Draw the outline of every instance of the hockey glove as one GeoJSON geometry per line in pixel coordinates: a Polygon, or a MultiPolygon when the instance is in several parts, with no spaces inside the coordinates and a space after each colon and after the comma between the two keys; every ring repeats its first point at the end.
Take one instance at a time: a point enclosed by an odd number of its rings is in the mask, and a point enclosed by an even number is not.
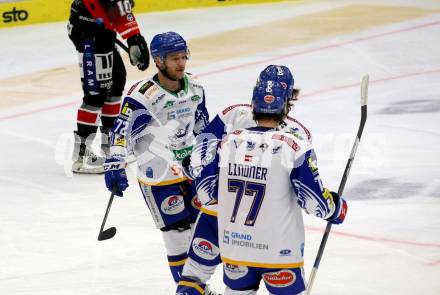
{"type": "Polygon", "coordinates": [[[125,171],[126,163],[119,160],[115,158],[107,159],[104,165],[106,187],[112,192],[113,187],[116,187],[116,191],[115,195],[122,197],[123,193],[129,185],[128,184],[127,176],[125,171]]]}
{"type": "Polygon", "coordinates": [[[191,162],[191,156],[189,155],[182,160],[183,175],[187,177],[189,182],[191,183],[194,179],[194,177],[192,173],[192,169],[190,164],[191,162]]]}
{"type": "Polygon", "coordinates": [[[129,48],[129,55],[131,63],[133,66],[137,66],[139,70],[145,71],[148,68],[150,59],[149,50],[144,38],[139,34],[137,34],[127,39],[127,41],[129,48]]]}
{"type": "Polygon", "coordinates": [[[339,224],[343,223],[344,220],[348,209],[347,202],[336,193],[335,192],[331,192],[333,199],[334,203],[336,207],[334,214],[326,220],[333,224],[339,224]]]}

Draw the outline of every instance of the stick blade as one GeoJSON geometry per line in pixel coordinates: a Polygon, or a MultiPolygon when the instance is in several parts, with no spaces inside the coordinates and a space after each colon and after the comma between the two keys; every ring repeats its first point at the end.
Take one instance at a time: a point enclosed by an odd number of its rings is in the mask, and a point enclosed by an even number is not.
{"type": "Polygon", "coordinates": [[[110,227],[112,228],[109,228],[100,233],[98,237],[98,241],[101,241],[110,239],[114,237],[117,231],[115,227],[110,227]]]}
{"type": "Polygon", "coordinates": [[[361,105],[363,106],[367,105],[368,90],[369,80],[369,75],[367,74],[362,78],[361,89],[361,105]]]}

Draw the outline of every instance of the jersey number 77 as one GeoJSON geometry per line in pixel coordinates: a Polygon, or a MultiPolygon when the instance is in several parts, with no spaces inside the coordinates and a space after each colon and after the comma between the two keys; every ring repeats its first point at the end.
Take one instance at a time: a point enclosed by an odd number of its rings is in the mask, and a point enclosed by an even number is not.
{"type": "Polygon", "coordinates": [[[230,222],[235,223],[236,218],[240,205],[243,195],[249,196],[253,197],[253,201],[248,214],[246,220],[244,224],[247,226],[254,226],[256,220],[262,204],[265,195],[266,189],[266,184],[236,179],[228,179],[228,192],[232,192],[236,193],[236,198],[230,222]]]}

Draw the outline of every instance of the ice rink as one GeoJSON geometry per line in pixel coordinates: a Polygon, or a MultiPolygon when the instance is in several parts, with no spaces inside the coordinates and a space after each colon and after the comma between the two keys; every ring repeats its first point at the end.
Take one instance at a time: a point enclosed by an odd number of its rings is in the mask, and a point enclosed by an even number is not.
{"type": "MultiPolygon", "coordinates": [[[[206,88],[207,106],[212,117],[229,104],[250,102],[252,89],[259,72],[269,64],[282,64],[292,68],[296,87],[301,88],[301,98],[291,114],[311,130],[323,181],[327,187],[337,190],[358,127],[360,116],[360,80],[365,73],[370,75],[368,122],[344,193],[349,201],[348,217],[343,225],[333,227],[317,276],[312,294],[321,295],[440,295],[440,1],[375,0],[371,1],[305,1],[180,11],[137,15],[143,34],[149,42],[155,33],[176,30],[189,40],[191,52],[188,71],[198,76],[206,88]]],[[[174,294],[175,287],[170,275],[160,232],[156,229],[139,190],[133,170],[128,171],[130,185],[124,197],[115,199],[106,226],[117,226],[118,232],[113,239],[98,243],[97,236],[109,195],[102,176],[70,174],[73,131],[76,127],[76,112],[82,97],[76,51],[67,36],[65,22],[0,30],[0,139],[0,295],[107,295],[174,294]]],[[[321,220],[306,216],[305,271],[309,275],[326,224],[321,220]]],[[[154,65],[145,73],[137,72],[125,58],[129,83],[152,74],[154,65]]],[[[210,285],[219,291],[224,289],[219,267],[210,285]]],[[[257,294],[268,294],[263,286],[257,294]]]]}

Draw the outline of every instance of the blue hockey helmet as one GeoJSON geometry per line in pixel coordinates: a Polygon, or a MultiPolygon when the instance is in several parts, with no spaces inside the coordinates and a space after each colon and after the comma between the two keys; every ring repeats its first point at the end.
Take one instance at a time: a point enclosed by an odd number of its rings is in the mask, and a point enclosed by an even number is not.
{"type": "Polygon", "coordinates": [[[182,36],[177,33],[173,32],[167,32],[165,33],[158,34],[153,37],[150,46],[151,54],[154,59],[158,57],[164,59],[167,55],[171,53],[184,52],[189,53],[188,47],[186,41],[182,36]]]}
{"type": "Polygon", "coordinates": [[[256,84],[254,88],[252,100],[253,112],[257,114],[274,114],[276,115],[283,114],[285,111],[288,99],[286,87],[280,82],[271,80],[267,80],[259,79],[256,84]]]}
{"type": "Polygon", "coordinates": [[[282,84],[287,90],[288,97],[290,100],[293,96],[294,88],[294,79],[292,74],[288,67],[281,65],[269,65],[261,72],[259,76],[259,80],[265,81],[269,80],[276,81],[282,84]]]}

